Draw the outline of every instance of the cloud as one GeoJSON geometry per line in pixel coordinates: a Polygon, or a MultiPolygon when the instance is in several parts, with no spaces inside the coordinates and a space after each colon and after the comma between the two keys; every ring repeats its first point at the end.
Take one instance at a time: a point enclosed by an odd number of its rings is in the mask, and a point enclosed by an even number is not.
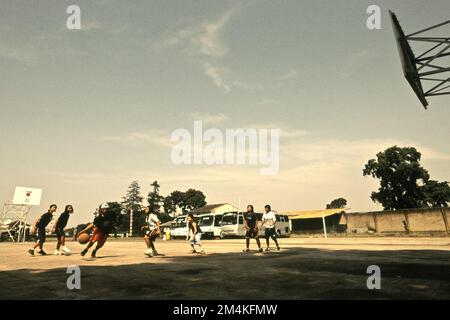
{"type": "Polygon", "coordinates": [[[135,131],[131,132],[121,135],[116,135],[104,137],[101,138],[100,141],[107,142],[113,142],[131,144],[153,144],[162,146],[167,147],[172,147],[172,143],[170,140],[170,136],[165,131],[161,130],[154,129],[149,131],[135,131]]]}
{"type": "Polygon", "coordinates": [[[27,66],[29,66],[34,65],[37,61],[39,56],[31,54],[28,50],[26,50],[20,49],[20,50],[13,47],[9,47],[4,44],[0,46],[0,58],[3,58],[7,60],[12,60],[23,64],[27,66]]]}
{"type": "Polygon", "coordinates": [[[204,63],[203,67],[204,69],[204,74],[211,79],[216,87],[220,89],[225,93],[226,93],[230,92],[231,88],[230,86],[225,79],[226,76],[230,73],[228,69],[215,67],[211,65],[208,63],[204,63]]]}
{"type": "Polygon", "coordinates": [[[176,46],[183,46],[194,52],[196,54],[216,58],[225,56],[229,49],[221,40],[221,34],[231,19],[236,10],[232,7],[219,17],[218,20],[211,22],[204,22],[196,26],[185,27],[175,31],[164,34],[161,41],[156,43],[153,48],[157,50],[165,49],[176,46]]]}
{"type": "Polygon", "coordinates": [[[230,119],[223,113],[214,114],[206,113],[193,112],[186,115],[194,121],[197,120],[202,120],[203,124],[212,125],[218,125],[230,119]]]}

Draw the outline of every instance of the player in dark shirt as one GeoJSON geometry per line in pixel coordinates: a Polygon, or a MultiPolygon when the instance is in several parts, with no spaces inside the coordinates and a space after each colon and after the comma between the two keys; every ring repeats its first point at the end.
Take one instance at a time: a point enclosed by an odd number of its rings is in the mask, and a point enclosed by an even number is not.
{"type": "Polygon", "coordinates": [[[93,234],[89,241],[87,247],[81,252],[81,256],[84,256],[93,245],[97,242],[95,249],[91,252],[91,257],[95,258],[98,250],[103,247],[109,235],[113,229],[113,222],[114,218],[112,214],[108,212],[109,206],[106,202],[100,206],[99,214],[95,217],[94,222],[90,224],[83,230],[78,234],[84,233],[93,228],[94,228],[93,234]]]}
{"type": "Polygon", "coordinates": [[[188,227],[188,231],[186,240],[189,240],[192,248],[191,253],[196,253],[195,246],[197,244],[200,248],[200,253],[204,254],[205,253],[204,249],[201,244],[201,238],[202,232],[200,227],[197,221],[194,217],[193,214],[189,214],[187,218],[188,227]]]}
{"type": "Polygon", "coordinates": [[[247,211],[244,215],[244,228],[246,231],[245,237],[246,241],[246,248],[242,251],[246,252],[250,252],[249,251],[250,238],[255,238],[256,241],[258,246],[258,252],[262,252],[261,244],[258,235],[258,221],[257,216],[254,212],[254,209],[252,205],[248,205],[247,207],[247,211]]]}
{"type": "Polygon", "coordinates": [[[55,225],[54,232],[56,233],[57,239],[57,243],[56,250],[54,254],[57,255],[61,255],[61,247],[64,254],[70,254],[71,251],[65,245],[65,234],[64,230],[67,225],[70,215],[71,214],[72,214],[74,210],[72,205],[67,205],[65,208],[64,212],[60,215],[55,225]]]}
{"type": "Polygon", "coordinates": [[[39,219],[37,219],[31,230],[31,234],[33,234],[37,233],[38,240],[34,247],[29,249],[28,252],[30,255],[34,255],[34,252],[37,247],[39,247],[39,249],[38,253],[42,255],[46,255],[45,251],[43,249],[43,245],[46,239],[46,231],[45,229],[49,223],[50,223],[53,218],[53,214],[56,212],[57,208],[56,204],[52,204],[49,209],[48,212],[44,213],[39,219]]]}

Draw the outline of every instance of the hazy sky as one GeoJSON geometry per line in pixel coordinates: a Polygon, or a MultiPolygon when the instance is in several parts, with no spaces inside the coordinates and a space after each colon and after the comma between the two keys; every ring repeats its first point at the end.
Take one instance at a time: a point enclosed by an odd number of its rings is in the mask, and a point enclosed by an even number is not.
{"type": "Polygon", "coordinates": [[[58,203],[58,214],[66,203],[73,204],[76,212],[69,225],[90,220],[92,211],[103,201],[120,201],[131,180],[138,180],[145,195],[152,181],[158,180],[163,194],[192,187],[205,192],[208,203],[228,202],[237,205],[240,196],[242,204],[252,203],[259,210],[268,202],[277,210],[320,209],[336,197],[345,197],[353,211],[381,209],[370,200],[370,193],[378,187],[378,181],[361,175],[364,164],[378,152],[392,145],[415,146],[423,155],[423,164],[436,180],[450,180],[449,97],[430,99],[430,109],[425,111],[402,76],[399,59],[387,13],[389,9],[394,10],[407,33],[447,20],[450,15],[450,2],[446,0],[420,1],[303,0],[205,1],[113,1],[4,1],[0,2],[0,202],[12,200],[15,185],[44,189],[41,207],[33,208],[31,219],[44,211],[50,203],[58,203]],[[260,176],[259,166],[175,166],[169,157],[173,146],[169,136],[177,127],[193,131],[193,120],[202,120],[205,128],[280,128],[280,172],[274,176],[260,176]],[[382,30],[368,30],[366,9],[373,3],[382,8],[382,30]],[[72,4],[80,5],[82,30],[66,29],[66,8],[72,4]]]}

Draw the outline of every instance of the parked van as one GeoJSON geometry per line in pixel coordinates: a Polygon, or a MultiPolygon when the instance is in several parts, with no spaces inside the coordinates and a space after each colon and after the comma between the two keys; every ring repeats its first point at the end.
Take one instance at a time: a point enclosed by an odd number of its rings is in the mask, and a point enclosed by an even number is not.
{"type": "MultiPolygon", "coordinates": [[[[222,223],[222,237],[234,236],[241,237],[245,236],[244,221],[243,212],[228,212],[223,214],[222,223]]],[[[287,215],[282,215],[275,212],[276,220],[276,226],[275,224],[277,235],[280,237],[284,236],[289,237],[291,233],[291,228],[289,218],[287,215]]],[[[259,230],[258,234],[261,236],[264,236],[264,229],[261,229],[261,225],[262,213],[256,213],[259,223],[259,230]]]]}

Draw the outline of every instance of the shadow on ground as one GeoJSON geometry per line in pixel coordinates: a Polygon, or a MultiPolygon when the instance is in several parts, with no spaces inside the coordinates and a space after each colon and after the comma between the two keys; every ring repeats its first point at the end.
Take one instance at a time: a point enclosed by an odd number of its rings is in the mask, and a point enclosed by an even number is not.
{"type": "MultiPolygon", "coordinates": [[[[87,265],[81,266],[81,290],[68,290],[66,284],[69,275],[64,268],[45,270],[26,269],[0,272],[0,281],[2,285],[0,292],[0,299],[180,299],[435,299],[450,299],[450,264],[448,251],[428,250],[376,251],[352,250],[331,251],[322,249],[292,248],[266,254],[246,253],[219,253],[206,255],[180,256],[165,256],[158,258],[137,259],[136,264],[109,266],[87,265]],[[369,276],[366,272],[368,265],[378,265],[381,269],[381,290],[368,290],[366,283],[369,276]],[[162,259],[158,263],[154,263],[154,259],[162,259]]],[[[102,262],[115,257],[102,257],[102,262]]]]}

